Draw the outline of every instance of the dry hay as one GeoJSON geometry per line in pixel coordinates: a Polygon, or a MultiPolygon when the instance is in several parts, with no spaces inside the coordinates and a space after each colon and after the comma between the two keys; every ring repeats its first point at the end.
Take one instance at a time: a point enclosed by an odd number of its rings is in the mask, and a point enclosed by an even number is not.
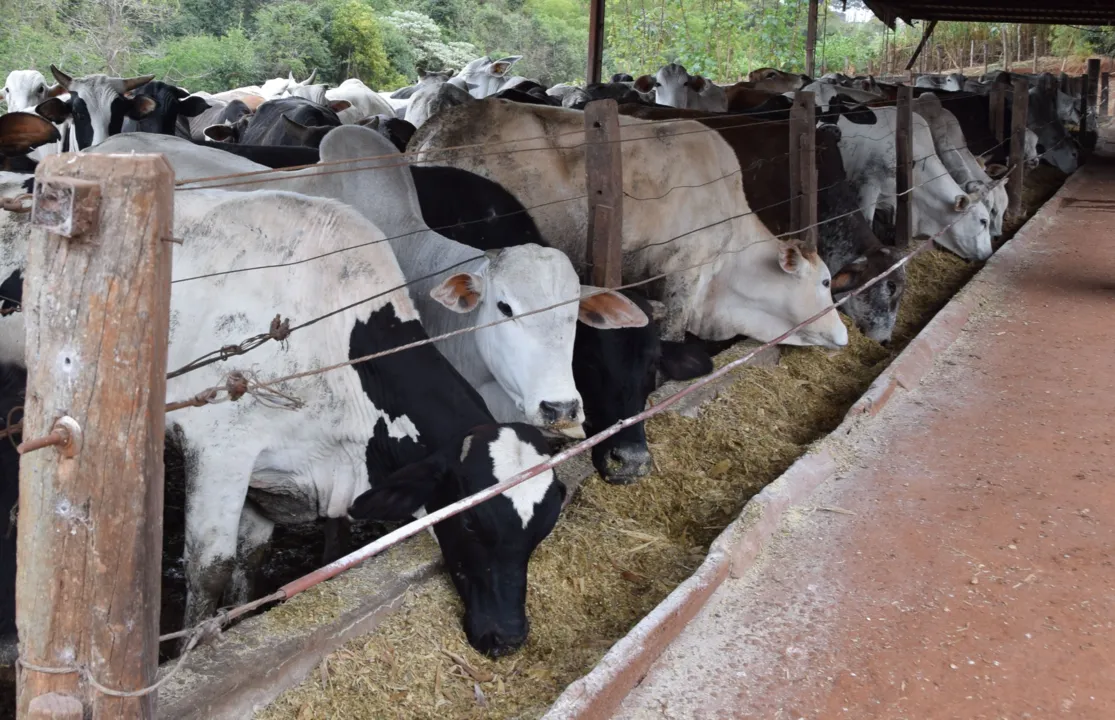
{"type": "MultiPolygon", "coordinates": [[[[744,367],[733,383],[694,420],[668,413],[648,421],[647,432],[657,471],[634,486],[608,486],[595,476],[586,481],[551,536],[538,547],[530,566],[528,609],[532,622],[529,644],[515,655],[492,662],[467,646],[460,624],[461,605],[448,581],[442,578],[418,590],[373,633],[353,641],[327,658],[326,669],[284,694],[259,716],[268,720],[326,718],[535,718],[541,716],[566,686],[589,671],[610,647],[700,565],[710,543],[737,514],[748,499],[777,477],[815,441],[837,426],[848,408],[899,351],[979,268],[936,248],[910,261],[908,285],[892,347],[886,349],[852,329],[848,349],[835,353],[815,348],[784,348],[780,365],[772,369],[744,367]]],[[[717,359],[718,366],[730,359],[731,350],[717,359]]]]}

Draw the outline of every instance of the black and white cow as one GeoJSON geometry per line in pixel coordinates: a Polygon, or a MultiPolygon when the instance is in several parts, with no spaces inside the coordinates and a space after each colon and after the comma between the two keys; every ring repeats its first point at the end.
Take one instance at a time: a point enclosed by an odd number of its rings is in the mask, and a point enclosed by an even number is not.
{"type": "Polygon", "coordinates": [[[318,147],[326,133],[342,124],[336,112],[350,107],[347,101],[337,101],[327,107],[299,97],[284,97],[265,101],[253,114],[244,116],[232,124],[210,126],[204,131],[207,138],[217,141],[250,145],[291,146],[318,147]]]}
{"type": "Polygon", "coordinates": [[[51,64],[51,71],[57,81],[69,94],[69,98],[52,97],[37,106],[36,112],[57,124],[70,122],[69,150],[82,150],[98,144],[111,136],[122,132],[125,119],[141,120],[157,110],[157,101],[149,96],[128,97],[128,93],[153,80],[152,75],[129,78],[116,78],[98,74],[74,79],[51,64]]]}
{"type": "MultiPolygon", "coordinates": [[[[577,324],[573,356],[574,379],[585,406],[585,431],[591,435],[643,410],[650,393],[657,387],[657,371],[670,380],[689,380],[713,371],[712,359],[698,345],[659,341],[657,324],[652,319],[642,328],[601,330],[582,323],[577,324]]],[[[411,167],[425,224],[456,241],[483,251],[523,244],[546,245],[531,216],[514,196],[496,183],[458,168],[418,166],[411,167]]],[[[652,463],[642,422],[601,442],[592,449],[593,464],[604,479],[614,483],[628,483],[649,473],[652,463]]],[[[639,293],[624,292],[650,318],[654,318],[650,303],[639,293]]]]}
{"type": "Polygon", "coordinates": [[[179,118],[178,129],[175,134],[181,137],[187,138],[195,142],[206,142],[208,139],[204,132],[207,127],[214,125],[223,125],[234,126],[243,118],[250,116],[255,111],[243,101],[237,98],[230,101],[218,100],[211,97],[204,100],[210,105],[208,109],[195,116],[187,118],[179,118]]]}

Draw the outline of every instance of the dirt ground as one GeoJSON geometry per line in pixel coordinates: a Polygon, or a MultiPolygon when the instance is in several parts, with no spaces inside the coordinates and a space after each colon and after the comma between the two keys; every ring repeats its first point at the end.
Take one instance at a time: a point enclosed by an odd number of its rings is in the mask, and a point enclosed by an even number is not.
{"type": "Polygon", "coordinates": [[[920,388],[895,401],[873,422],[873,434],[849,450],[853,459],[846,472],[786,522],[759,565],[743,578],[727,582],[627,699],[617,718],[919,718],[1111,718],[1115,716],[1115,498],[1110,489],[1115,452],[1115,335],[1105,329],[1115,313],[1115,166],[1097,161],[1081,171],[1088,182],[1073,187],[1053,226],[1026,249],[1026,267],[1010,278],[920,388]]]}

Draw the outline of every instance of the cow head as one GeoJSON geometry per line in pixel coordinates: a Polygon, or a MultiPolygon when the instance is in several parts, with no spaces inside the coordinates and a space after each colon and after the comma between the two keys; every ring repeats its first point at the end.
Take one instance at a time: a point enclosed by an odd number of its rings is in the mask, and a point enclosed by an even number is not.
{"type": "Polygon", "coordinates": [[[700,76],[691,76],[683,65],[672,63],[662,67],[650,82],[641,77],[635,88],[642,92],[648,92],[653,88],[657,104],[684,109],[690,107],[692,98],[690,93],[700,93],[712,84],[700,76]]]}
{"type": "Polygon", "coordinates": [[[19,70],[10,72],[7,78],[3,90],[3,96],[9,112],[32,111],[40,104],[48,99],[64,94],[66,90],[60,84],[48,85],[44,77],[40,72],[33,70],[19,70]]]}
{"type": "MultiPolygon", "coordinates": [[[[434,529],[451,578],[465,608],[463,623],[468,642],[478,651],[494,657],[514,652],[525,643],[529,632],[526,604],[528,562],[536,546],[554,529],[567,490],[550,469],[469,510],[438,523],[434,529]]],[[[430,513],[542,463],[549,458],[546,442],[537,428],[519,424],[486,426],[473,430],[459,446],[445,449],[422,461],[399,470],[356,499],[349,512],[355,519],[404,520],[418,512],[430,513]]]]}
{"type": "MultiPolygon", "coordinates": [[[[656,387],[659,372],[669,380],[689,380],[712,372],[713,364],[707,352],[698,345],[660,341],[650,303],[639,293],[623,292],[651,320],[644,327],[610,330],[601,330],[582,323],[577,324],[574,352],[573,374],[585,406],[585,431],[590,436],[642,411],[650,394],[656,387]]],[[[652,465],[643,422],[623,429],[592,448],[593,465],[604,480],[616,484],[628,484],[650,473],[652,465]]]]}
{"type": "MultiPolygon", "coordinates": [[[[848,299],[842,308],[866,337],[887,346],[891,340],[900,304],[906,285],[906,272],[904,266],[892,272],[885,278],[848,299]]],[[[834,299],[839,300],[881,275],[903,256],[901,251],[892,247],[878,246],[850,262],[833,275],[831,287],[834,299]]]]}
{"type": "Polygon", "coordinates": [[[133,99],[142,96],[146,96],[155,102],[157,110],[138,120],[127,117],[122,128],[122,132],[143,132],[174,135],[179,117],[194,117],[209,109],[210,105],[204,98],[190,95],[187,90],[158,81],[153,81],[143,85],[128,93],[126,97],[133,99]]]}
{"type": "Polygon", "coordinates": [[[497,60],[493,60],[487,56],[472,61],[452,79],[457,86],[468,91],[471,96],[477,99],[482,99],[496,93],[502,86],[511,67],[523,57],[519,55],[514,55],[497,60]]]}
{"type": "Polygon", "coordinates": [[[1037,135],[1037,151],[1039,158],[1067,174],[1075,171],[1079,161],[1077,146],[1066,130],[1062,121],[1058,114],[1057,97],[1053,93],[1044,91],[1040,86],[1029,90],[1028,125],[1037,135]]]}
{"type": "Polygon", "coordinates": [[[755,83],[755,88],[780,94],[796,90],[813,81],[808,76],[786,72],[774,68],[764,67],[750,72],[748,78],[750,82],[755,83]]]}
{"type": "Polygon", "coordinates": [[[55,78],[70,96],[66,101],[54,96],[35,107],[37,112],[53,122],[61,124],[67,120],[72,120],[71,136],[73,141],[72,148],[85,149],[99,144],[112,135],[121,132],[125,118],[140,120],[156,110],[157,102],[149,96],[141,95],[135,98],[128,98],[126,94],[151,81],[154,75],[126,78],[115,78],[103,75],[92,75],[74,79],[51,64],[51,70],[55,78]]]}
{"type": "Polygon", "coordinates": [[[207,140],[218,142],[235,143],[239,143],[244,133],[253,119],[254,115],[249,113],[243,115],[235,121],[227,120],[220,124],[212,125],[205,128],[203,133],[207,140]]]}
{"type": "Polygon", "coordinates": [[[620,293],[580,285],[570,260],[558,250],[530,244],[486,252],[485,260],[470,272],[453,274],[431,290],[430,296],[455,313],[476,313],[477,326],[514,319],[475,331],[478,348],[488,371],[532,425],[547,427],[571,436],[583,436],[584,411],[571,371],[575,324],[579,320],[598,329],[641,327],[649,321],[643,312],[620,293]],[[557,305],[551,309],[531,314],[527,313],[557,305]],[[583,295],[579,303],[569,302],[583,295]]]}
{"type": "MultiPolygon", "coordinates": [[[[317,126],[305,126],[291,119],[285,113],[281,117],[284,137],[290,142],[284,142],[283,145],[295,145],[313,148],[319,148],[322,140],[329,131],[335,129],[335,125],[317,126]]],[[[339,101],[344,103],[345,108],[349,105],[346,101],[339,101]]]]}

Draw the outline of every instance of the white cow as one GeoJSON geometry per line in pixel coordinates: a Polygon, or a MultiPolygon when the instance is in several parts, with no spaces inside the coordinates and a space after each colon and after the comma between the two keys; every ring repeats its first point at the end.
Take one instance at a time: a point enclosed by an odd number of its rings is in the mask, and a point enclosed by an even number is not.
{"type": "MultiPolygon", "coordinates": [[[[8,112],[35,112],[40,104],[53,97],[57,97],[64,102],[68,100],[68,94],[61,84],[48,85],[44,76],[37,70],[17,70],[8,74],[3,90],[3,96],[8,112]]],[[[35,161],[41,161],[45,157],[62,151],[64,139],[57,142],[45,144],[28,153],[28,157],[35,161]]],[[[66,138],[69,132],[69,121],[55,124],[61,138],[66,138]]]]}
{"type": "Polygon", "coordinates": [[[722,112],[727,112],[727,98],[723,89],[700,75],[690,75],[683,65],[672,63],[661,67],[654,76],[643,75],[634,82],[634,88],[643,93],[655,92],[655,101],[659,104],[677,108],[722,112]]]}
{"type": "MultiPolygon", "coordinates": [[[[666,340],[682,340],[685,330],[712,341],[744,334],[767,342],[824,309],[831,301],[829,272],[815,252],[788,241],[778,241],[748,207],[736,154],[722,138],[695,121],[671,122],[667,131],[662,124],[621,116],[624,200],[623,241],[625,283],[663,276],[660,299],[666,303],[666,316],[660,326],[666,340]]],[[[572,110],[489,99],[445,110],[417,131],[410,145],[423,159],[468,170],[501,184],[529,209],[545,240],[575,258],[585,258],[587,224],[583,114],[572,110]],[[494,155],[444,149],[471,144],[497,146],[504,152],[494,155]]],[[[787,344],[846,345],[846,330],[834,310],[788,338],[787,344]]]]}
{"type": "MultiPolygon", "coordinates": [[[[918,113],[913,114],[914,189],[912,193],[914,234],[935,237],[937,243],[966,259],[986,260],[992,254],[989,212],[976,195],[972,196],[960,188],[937,156],[928,123],[918,113]]],[[[842,115],[838,122],[842,135],[840,147],[848,178],[859,194],[861,210],[867,220],[872,222],[877,205],[894,208],[896,164],[895,136],[897,110],[891,106],[872,109],[878,121],[874,124],[853,123],[842,115]]]]}
{"type": "MultiPolygon", "coordinates": [[[[648,318],[621,294],[609,292],[536,314],[530,312],[575,299],[597,289],[579,284],[570,260],[558,251],[525,244],[483,254],[430,231],[423,221],[410,169],[397,166],[396,148],[378,133],[360,126],[341,126],[325,136],[320,149],[322,162],[361,158],[388,157],[349,166],[352,172],[335,173],[336,166],[281,173],[267,186],[336,199],[353,206],[393,238],[391,242],[405,275],[414,281],[415,299],[431,336],[511,317],[519,319],[438,342],[438,347],[469,382],[496,406],[517,408],[518,419],[575,436],[582,436],[583,408],[571,371],[574,330],[577,319],[599,328],[642,326],[648,318]]],[[[174,137],[138,134],[121,135],[97,149],[102,152],[163,152],[181,180],[265,168],[213,149],[198,147],[174,137]]],[[[245,191],[259,189],[259,184],[244,184],[245,191]]]]}
{"type": "Polygon", "coordinates": [[[343,124],[354,124],[365,118],[381,114],[395,116],[395,108],[378,93],[367,87],[360,79],[351,78],[346,80],[337,87],[326,90],[324,104],[334,101],[349,101],[350,107],[337,114],[343,124]]]}
{"type": "Polygon", "coordinates": [[[924,93],[914,100],[914,111],[926,120],[931,133],[936,153],[952,177],[966,193],[978,195],[989,211],[991,224],[991,234],[993,238],[1001,236],[1004,217],[1008,202],[1007,192],[1003,184],[994,181],[990,172],[1001,178],[1007,168],[997,165],[985,170],[970,151],[958,121],[954,115],[942,106],[940,98],[932,93],[924,93]]]}
{"type": "Polygon", "coordinates": [[[449,79],[449,82],[466,91],[474,98],[481,99],[495,94],[501,90],[511,87],[525,79],[520,76],[507,77],[507,74],[513,65],[521,59],[522,55],[513,55],[493,61],[488,55],[472,61],[453,77],[449,79]]]}

